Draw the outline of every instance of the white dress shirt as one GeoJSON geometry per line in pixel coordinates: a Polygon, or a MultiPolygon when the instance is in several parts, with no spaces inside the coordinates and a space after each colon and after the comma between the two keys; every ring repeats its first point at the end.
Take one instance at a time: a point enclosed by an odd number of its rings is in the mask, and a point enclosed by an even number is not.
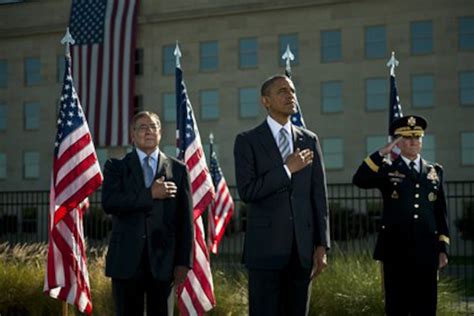
{"type": "MultiPolygon", "coordinates": [[[[280,131],[282,127],[286,130],[289,140],[288,138],[290,149],[290,153],[293,153],[294,149],[293,139],[292,132],[292,127],[291,120],[290,120],[284,125],[283,126],[272,118],[271,116],[267,116],[267,122],[271,130],[274,139],[277,145],[278,143],[279,145],[280,131]]],[[[287,174],[290,179],[291,177],[291,173],[286,164],[284,164],[284,167],[287,174]]]]}

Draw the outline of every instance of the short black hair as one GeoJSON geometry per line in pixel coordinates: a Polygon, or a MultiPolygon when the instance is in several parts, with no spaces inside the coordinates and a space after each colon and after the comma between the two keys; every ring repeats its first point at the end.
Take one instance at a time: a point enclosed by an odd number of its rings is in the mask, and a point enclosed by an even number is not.
{"type": "Polygon", "coordinates": [[[277,74],[266,79],[263,83],[261,87],[261,96],[268,96],[271,88],[275,81],[282,79],[285,79],[292,80],[285,75],[279,74],[277,74]]]}

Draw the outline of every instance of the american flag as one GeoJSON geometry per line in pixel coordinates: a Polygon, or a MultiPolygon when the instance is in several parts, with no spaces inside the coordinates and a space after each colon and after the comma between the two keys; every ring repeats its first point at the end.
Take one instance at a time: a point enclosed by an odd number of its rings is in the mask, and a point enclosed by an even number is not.
{"type": "Polygon", "coordinates": [[[65,72],[57,124],[57,132],[54,151],[50,196],[49,229],[49,242],[47,263],[44,287],[44,292],[52,297],[65,301],[76,306],[82,312],[91,314],[92,306],[83,230],[83,215],[89,205],[88,196],[96,190],[101,184],[103,179],[88,126],[75,90],[70,69],[70,59],[66,57],[65,72]]]}
{"type": "MultiPolygon", "coordinates": [[[[298,100],[296,100],[297,104],[297,112],[291,116],[291,120],[292,124],[299,127],[306,128],[302,113],[298,100]]],[[[291,68],[287,67],[285,71],[285,74],[290,80],[292,75],[291,72],[291,68]]]]}
{"type": "Polygon", "coordinates": [[[210,171],[216,193],[215,199],[212,201],[208,219],[209,231],[209,242],[211,251],[217,255],[218,245],[224,234],[226,227],[231,220],[234,209],[234,203],[223,174],[218,162],[217,155],[214,151],[211,143],[210,171]]]}
{"type": "Polygon", "coordinates": [[[190,174],[193,200],[195,235],[195,240],[193,250],[193,268],[189,271],[186,279],[184,283],[178,290],[178,305],[182,315],[202,315],[207,311],[211,310],[215,304],[215,300],[212,275],[210,267],[209,254],[205,241],[203,222],[201,216],[214,198],[215,194],[210,174],[207,166],[199,133],[191,105],[182,76],[182,71],[179,65],[176,69],[176,90],[177,112],[177,138],[178,158],[186,163],[190,174]]]}
{"type": "Polygon", "coordinates": [[[139,1],[133,0],[114,1],[110,0],[73,0],[69,28],[75,43],[72,48],[73,63],[72,67],[77,89],[95,142],[99,146],[126,146],[129,142],[129,122],[133,113],[134,91],[134,82],[135,78],[134,65],[136,38],[136,13],[139,1]]]}
{"type": "MultiPolygon", "coordinates": [[[[397,88],[394,70],[391,70],[390,77],[390,89],[389,116],[388,123],[389,129],[392,122],[399,118],[403,116],[402,110],[398,93],[397,88]]],[[[390,156],[391,160],[395,160],[400,154],[400,149],[396,145],[392,150],[390,156]]],[[[393,135],[389,134],[388,139],[390,143],[393,139],[393,135]]]]}

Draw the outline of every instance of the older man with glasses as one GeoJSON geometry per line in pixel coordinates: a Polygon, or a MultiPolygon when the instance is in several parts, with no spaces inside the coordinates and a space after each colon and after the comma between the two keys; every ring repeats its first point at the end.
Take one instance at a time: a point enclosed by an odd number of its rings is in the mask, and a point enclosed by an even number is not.
{"type": "Polygon", "coordinates": [[[143,315],[146,297],[146,315],[172,315],[173,307],[173,284],[182,284],[192,263],[193,224],[192,203],[189,174],[184,164],[160,151],[161,129],[160,119],[156,113],[144,111],[136,114],[131,121],[131,139],[135,148],[121,159],[111,159],[105,163],[102,196],[102,203],[105,213],[112,215],[113,225],[106,261],[106,275],[112,278],[112,287],[116,315],[143,315]]]}

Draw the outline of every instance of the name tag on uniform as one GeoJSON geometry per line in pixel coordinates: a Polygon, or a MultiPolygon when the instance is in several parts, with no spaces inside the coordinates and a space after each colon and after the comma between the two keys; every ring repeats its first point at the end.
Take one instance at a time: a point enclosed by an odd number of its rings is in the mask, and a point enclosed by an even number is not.
{"type": "Polygon", "coordinates": [[[406,176],[405,174],[401,173],[397,170],[396,171],[392,173],[388,173],[388,176],[398,178],[405,178],[406,176]]]}

